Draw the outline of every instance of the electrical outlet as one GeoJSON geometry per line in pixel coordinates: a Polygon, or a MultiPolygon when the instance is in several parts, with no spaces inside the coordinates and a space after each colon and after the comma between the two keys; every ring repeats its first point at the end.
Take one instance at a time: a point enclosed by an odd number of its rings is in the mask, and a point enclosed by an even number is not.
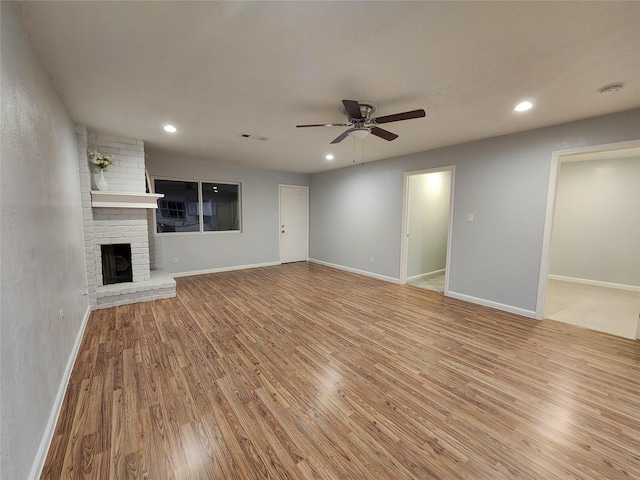
{"type": "Polygon", "coordinates": [[[173,263],[176,264],[178,263],[178,257],[173,257],[173,263]]]}
{"type": "Polygon", "coordinates": [[[63,309],[60,309],[59,312],[60,323],[62,324],[64,319],[63,309]]]}
{"type": "Polygon", "coordinates": [[[371,262],[369,263],[374,263],[374,257],[372,256],[369,261],[371,262]]]}

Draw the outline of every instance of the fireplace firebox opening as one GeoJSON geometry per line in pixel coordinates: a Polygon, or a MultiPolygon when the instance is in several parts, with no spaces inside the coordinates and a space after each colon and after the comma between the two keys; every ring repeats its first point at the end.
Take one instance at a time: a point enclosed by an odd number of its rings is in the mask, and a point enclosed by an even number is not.
{"type": "Polygon", "coordinates": [[[101,245],[103,284],[106,285],[133,281],[132,265],[131,248],[131,244],[113,244],[109,245],[101,245]]]}

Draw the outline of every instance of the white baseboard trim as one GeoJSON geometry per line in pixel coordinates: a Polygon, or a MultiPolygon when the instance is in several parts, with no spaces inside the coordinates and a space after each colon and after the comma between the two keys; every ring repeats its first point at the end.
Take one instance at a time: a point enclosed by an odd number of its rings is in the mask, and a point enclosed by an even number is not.
{"type": "Polygon", "coordinates": [[[424,277],[432,275],[435,275],[446,271],[446,269],[442,269],[416,275],[409,277],[406,278],[407,282],[411,281],[424,277]]]}
{"type": "MultiPolygon", "coordinates": [[[[489,307],[530,318],[535,318],[535,311],[528,310],[483,299],[467,295],[449,291],[447,291],[444,295],[468,302],[489,307]]],[[[308,261],[310,262],[345,271],[375,278],[397,284],[401,283],[399,279],[352,268],[334,264],[310,258],[308,261]]]]}
{"type": "Polygon", "coordinates": [[[64,399],[68,384],[79,350],[91,312],[90,306],[87,306],[77,335],[72,350],[68,359],[58,391],[52,407],[48,422],[43,435],[38,451],[34,460],[30,474],[28,478],[34,480],[40,478],[46,457],[51,444],[64,399]]]}
{"type": "Polygon", "coordinates": [[[445,292],[445,296],[465,301],[467,302],[485,306],[512,313],[526,317],[535,319],[536,312],[496,302],[451,291],[445,292]]]}
{"type": "Polygon", "coordinates": [[[398,284],[400,283],[399,278],[390,277],[366,271],[340,265],[330,263],[322,261],[315,259],[309,258],[308,261],[314,263],[337,269],[370,277],[393,283],[398,284]]]}
{"type": "Polygon", "coordinates": [[[580,278],[563,276],[549,274],[549,279],[582,284],[604,287],[637,292],[640,292],[640,286],[627,285],[600,281],[580,278]]]}
{"type": "Polygon", "coordinates": [[[281,265],[280,260],[275,262],[270,262],[255,264],[241,265],[224,267],[186,272],[170,273],[168,274],[173,278],[206,274],[217,273],[229,271],[240,270],[263,267],[281,265]]]}

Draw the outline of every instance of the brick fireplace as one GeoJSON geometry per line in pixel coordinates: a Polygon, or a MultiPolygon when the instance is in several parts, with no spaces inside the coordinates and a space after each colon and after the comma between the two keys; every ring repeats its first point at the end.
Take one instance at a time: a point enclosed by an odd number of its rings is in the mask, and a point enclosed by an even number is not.
{"type": "Polygon", "coordinates": [[[83,212],[83,220],[89,303],[92,309],[96,309],[175,296],[176,288],[175,280],[163,271],[158,269],[162,257],[154,238],[153,218],[152,209],[156,208],[158,195],[146,194],[146,180],[144,156],[144,143],[140,140],[88,131],[83,125],[77,125],[76,130],[78,141],[78,156],[83,212]],[[105,282],[102,257],[103,246],[130,245],[131,281],[105,282]],[[105,171],[104,176],[109,185],[107,191],[101,192],[95,190],[95,173],[87,158],[87,149],[97,150],[104,154],[113,154],[115,163],[105,171]]]}

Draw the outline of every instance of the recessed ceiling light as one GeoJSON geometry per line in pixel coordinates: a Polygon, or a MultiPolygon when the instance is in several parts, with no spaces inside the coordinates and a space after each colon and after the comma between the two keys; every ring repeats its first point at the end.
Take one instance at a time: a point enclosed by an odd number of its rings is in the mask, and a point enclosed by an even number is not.
{"type": "Polygon", "coordinates": [[[329,154],[325,156],[326,160],[330,160],[329,161],[334,159],[334,156],[331,154],[329,154]]]}
{"type": "Polygon", "coordinates": [[[530,102],[528,101],[524,101],[520,103],[513,109],[518,112],[523,112],[528,110],[532,108],[533,106],[534,105],[530,102]]]}
{"type": "Polygon", "coordinates": [[[175,133],[177,130],[175,126],[168,124],[163,127],[166,132],[171,133],[175,133]]]}

